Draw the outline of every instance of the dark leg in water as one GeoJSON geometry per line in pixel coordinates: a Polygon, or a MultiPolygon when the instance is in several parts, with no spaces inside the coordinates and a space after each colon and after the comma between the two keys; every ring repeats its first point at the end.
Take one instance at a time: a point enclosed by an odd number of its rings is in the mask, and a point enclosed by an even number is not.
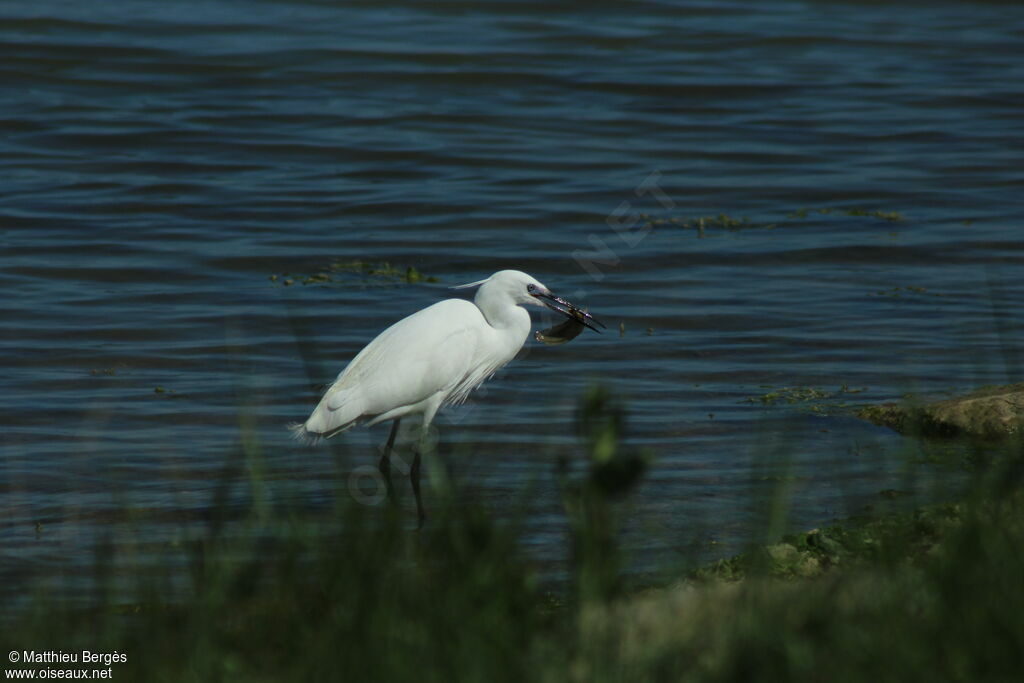
{"type": "Polygon", "coordinates": [[[384,479],[389,500],[393,503],[395,502],[393,486],[390,475],[390,456],[399,426],[400,418],[394,420],[390,434],[383,453],[379,462],[379,471],[384,479]]]}
{"type": "Polygon", "coordinates": [[[420,488],[421,456],[419,446],[415,451],[414,458],[410,472],[410,479],[415,497],[417,507],[418,521],[418,528],[422,528],[426,517],[422,503],[420,488]]]}

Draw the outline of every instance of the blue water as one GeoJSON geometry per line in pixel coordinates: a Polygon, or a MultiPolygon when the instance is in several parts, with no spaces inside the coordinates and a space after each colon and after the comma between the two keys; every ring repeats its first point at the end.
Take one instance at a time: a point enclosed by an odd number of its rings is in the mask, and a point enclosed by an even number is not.
{"type": "Polygon", "coordinates": [[[226,480],[239,510],[245,507],[255,442],[267,498],[325,520],[355,470],[372,464],[387,427],[349,432],[336,449],[304,449],[290,442],[284,425],[305,417],[323,385],[375,334],[398,318],[451,294],[447,287],[515,266],[592,309],[610,328],[556,348],[532,345],[468,404],[439,418],[441,452],[470,497],[507,516],[528,497],[526,550],[557,572],[566,555],[565,522],[552,470],[559,454],[579,459],[573,411],[586,385],[601,381],[627,402],[631,421],[625,447],[646,449],[654,460],[642,487],[624,503],[632,561],[643,570],[728,554],[765,523],[761,494],[782,483],[790,499],[787,528],[809,528],[881,505],[878,491],[896,488],[927,500],[957,479],[909,441],[859,421],[841,406],[1019,380],[1024,272],[1024,12],[1013,3],[715,2],[476,3],[142,2],[0,4],[0,194],[0,568],[13,591],[35,578],[74,576],[107,538],[127,564],[145,561],[129,548],[170,543],[203,532],[217,487],[226,480]],[[436,283],[337,270],[328,284],[303,284],[303,277],[352,260],[416,268],[436,283]],[[764,406],[755,398],[786,386],[834,392],[844,385],[861,392],[812,403],[764,406]],[[723,214],[747,223],[729,227],[696,218],[723,214]]]}

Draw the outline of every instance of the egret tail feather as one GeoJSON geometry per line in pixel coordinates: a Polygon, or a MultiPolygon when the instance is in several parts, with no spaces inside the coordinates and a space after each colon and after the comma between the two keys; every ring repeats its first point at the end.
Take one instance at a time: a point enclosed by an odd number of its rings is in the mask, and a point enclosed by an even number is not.
{"type": "Polygon", "coordinates": [[[304,423],[290,423],[288,426],[289,431],[291,431],[293,439],[307,446],[314,446],[320,443],[324,437],[322,434],[308,430],[304,423]]]}
{"type": "Polygon", "coordinates": [[[355,426],[358,423],[354,421],[323,432],[313,430],[308,428],[307,424],[301,423],[289,423],[288,428],[292,433],[292,438],[305,445],[315,446],[330,438],[355,426]]]}

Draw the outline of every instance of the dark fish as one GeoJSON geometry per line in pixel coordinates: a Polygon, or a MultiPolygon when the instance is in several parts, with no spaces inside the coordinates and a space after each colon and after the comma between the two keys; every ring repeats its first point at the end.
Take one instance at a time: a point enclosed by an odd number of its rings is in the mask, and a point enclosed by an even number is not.
{"type": "Polygon", "coordinates": [[[573,317],[545,330],[535,332],[534,338],[538,341],[548,345],[557,345],[565,343],[571,340],[580,334],[586,327],[583,323],[573,317]]]}

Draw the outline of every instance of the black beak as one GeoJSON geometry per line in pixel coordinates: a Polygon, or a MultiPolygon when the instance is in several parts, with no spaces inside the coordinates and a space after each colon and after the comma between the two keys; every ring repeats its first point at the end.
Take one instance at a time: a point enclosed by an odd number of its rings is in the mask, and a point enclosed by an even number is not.
{"type": "Polygon", "coordinates": [[[531,295],[543,302],[547,307],[588,328],[600,333],[600,330],[591,323],[595,323],[603,328],[607,327],[591,315],[573,304],[561,298],[549,293],[534,293],[531,295]]]}

